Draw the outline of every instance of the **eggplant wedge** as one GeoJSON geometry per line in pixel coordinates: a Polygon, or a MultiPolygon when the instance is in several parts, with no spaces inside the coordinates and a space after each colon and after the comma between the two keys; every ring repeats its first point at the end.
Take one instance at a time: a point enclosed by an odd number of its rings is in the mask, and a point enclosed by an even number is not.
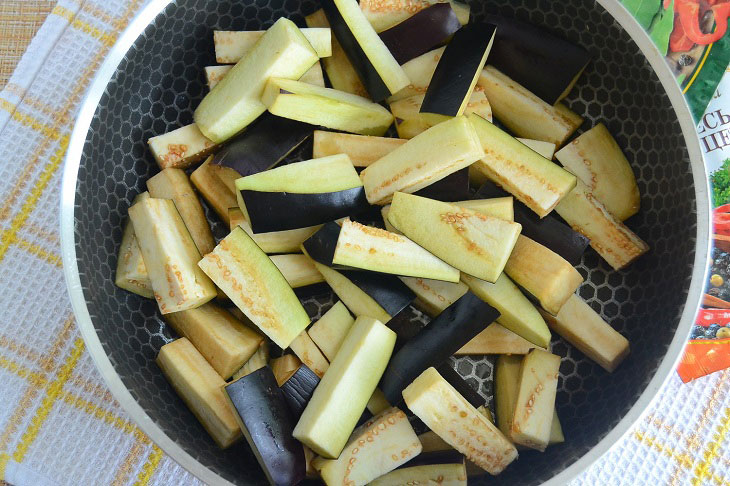
{"type": "Polygon", "coordinates": [[[164,199],[146,198],[129,208],[129,213],[154,293],[155,298],[162,314],[181,311],[197,307],[213,299],[217,293],[212,281],[198,268],[197,264],[201,257],[199,252],[172,200],[164,199]]]}
{"type": "Polygon", "coordinates": [[[209,253],[216,246],[211,229],[200,202],[194,191],[189,178],[182,169],[168,168],[147,180],[147,187],[151,198],[171,199],[174,203],[193,240],[201,255],[209,253]]]}
{"type": "Polygon", "coordinates": [[[233,68],[229,65],[220,65],[218,66],[207,66],[204,68],[206,80],[206,83],[209,89],[211,89],[222,80],[225,75],[233,68]]]}
{"type": "Polygon", "coordinates": [[[272,77],[267,84],[261,99],[272,114],[322,127],[364,135],[382,136],[394,121],[390,112],[380,105],[365,98],[342,91],[313,85],[293,80],[272,77]]]}
{"type": "Polygon", "coordinates": [[[271,169],[284,159],[291,152],[311,136],[315,127],[309,124],[276,116],[266,112],[250,126],[245,132],[235,137],[219,151],[215,155],[212,164],[228,167],[239,173],[241,177],[247,176],[271,169]]]}
{"type": "Polygon", "coordinates": [[[202,197],[226,224],[230,224],[229,209],[237,206],[237,202],[235,188],[235,180],[240,178],[240,174],[234,170],[227,167],[212,165],[213,156],[210,156],[201,166],[191,173],[190,180],[202,197]]]}
{"type": "Polygon", "coordinates": [[[634,174],[628,161],[613,137],[604,124],[600,123],[579,136],[556,153],[555,156],[565,168],[573,173],[585,184],[589,187],[591,192],[618,221],[624,221],[638,212],[640,205],[640,195],[634,174]]]}
{"type": "Polygon", "coordinates": [[[403,64],[446,42],[461,26],[456,14],[448,3],[436,3],[416,13],[412,16],[388,29],[378,33],[381,39],[399,64],[403,64]]]}
{"type": "Polygon", "coordinates": [[[269,344],[268,340],[264,339],[257,351],[254,354],[238,371],[236,371],[232,377],[232,382],[255,371],[263,367],[267,366],[269,359],[269,344]]]}
{"type": "Polygon", "coordinates": [[[462,200],[468,198],[470,194],[469,187],[469,179],[468,168],[464,168],[447,176],[440,180],[416,192],[415,195],[441,201],[450,202],[462,200]]]}
{"type": "Polygon", "coordinates": [[[453,204],[460,207],[473,210],[486,215],[491,216],[507,221],[514,222],[515,220],[514,203],[512,195],[503,197],[457,201],[453,204]]]}
{"type": "Polygon", "coordinates": [[[428,129],[394,150],[362,171],[361,177],[369,203],[383,205],[389,203],[396,191],[415,192],[449,175],[470,165],[484,156],[484,151],[472,124],[464,117],[456,117],[428,129]]]}
{"type": "MultiPolygon", "coordinates": [[[[221,65],[219,66],[208,66],[204,68],[206,77],[206,82],[209,89],[211,89],[222,80],[225,75],[234,67],[230,65],[221,65]]],[[[299,81],[323,87],[325,86],[324,76],[321,63],[317,62],[299,78],[299,81]]]]}
{"type": "Polygon", "coordinates": [[[194,120],[201,132],[207,137],[217,143],[225,141],[245,128],[267,109],[260,99],[269,78],[280,78],[299,79],[319,58],[309,42],[292,21],[281,17],[266,32],[250,51],[241,59],[215,88],[205,96],[194,113],[194,120]]]}
{"type": "Polygon", "coordinates": [[[590,240],[591,247],[616,271],[624,268],[649,250],[649,246],[637,235],[611,214],[605,206],[592,194],[587,186],[579,181],[575,189],[568,194],[556,208],[556,212],[574,229],[590,240]]]}
{"type": "MultiPolygon", "coordinates": [[[[235,64],[241,60],[254,46],[264,35],[267,32],[263,30],[255,31],[224,31],[214,30],[213,34],[216,62],[222,64],[235,64]]],[[[331,31],[327,28],[304,28],[300,30],[304,36],[309,42],[319,57],[324,58],[332,55],[331,42],[331,31]]]]}
{"type": "Polygon", "coordinates": [[[278,386],[270,368],[264,367],[225,386],[225,394],[236,413],[237,421],[247,441],[271,485],[280,486],[296,485],[305,478],[306,463],[302,446],[292,436],[295,420],[288,408],[284,395],[278,386]]]}
{"type": "Polygon", "coordinates": [[[401,391],[428,367],[441,365],[455,352],[485,328],[489,324],[499,317],[498,311],[469,292],[441,313],[415,336],[405,343],[401,349],[394,355],[383,375],[380,388],[391,404],[398,404],[402,400],[401,391]]]}
{"type": "Polygon", "coordinates": [[[467,486],[467,475],[462,456],[462,463],[456,463],[429,464],[425,465],[410,466],[410,462],[406,464],[407,467],[400,468],[378,478],[369,484],[372,486],[402,486],[428,484],[437,484],[440,486],[467,486]]]}
{"type": "Polygon", "coordinates": [[[418,95],[424,95],[427,89],[437,65],[446,47],[440,47],[419,56],[409,61],[402,65],[403,68],[410,80],[410,84],[387,99],[387,101],[390,105],[396,101],[418,95]]]}
{"type": "Polygon", "coordinates": [[[274,255],[270,257],[272,262],[274,263],[286,280],[293,289],[316,284],[324,281],[324,279],[314,266],[310,259],[304,255],[300,254],[284,254],[280,255],[274,255]]]}
{"type": "Polygon", "coordinates": [[[329,367],[329,363],[317,346],[306,331],[302,331],[291,343],[289,347],[304,364],[308,367],[318,376],[322,378],[329,367]]]}
{"type": "Polygon", "coordinates": [[[205,158],[217,148],[218,144],[206,137],[200,130],[197,125],[193,123],[164,134],[153,137],[148,140],[148,145],[151,152],[160,169],[171,168],[186,168],[205,158]]]}
{"type": "Polygon", "coordinates": [[[390,358],[397,336],[381,322],[372,318],[360,317],[356,321],[307,405],[293,432],[294,437],[320,455],[326,458],[338,458],[349,440],[348,439],[373,392],[390,358]]]}
{"type": "Polygon", "coordinates": [[[197,265],[221,288],[236,306],[257,326],[283,350],[310,324],[308,315],[284,277],[267,255],[260,249],[247,233],[240,228],[236,228],[218,244],[214,251],[205,256],[197,265]]]}
{"type": "MultiPolygon", "coordinates": [[[[204,68],[206,80],[209,90],[213,89],[233,67],[232,65],[221,65],[217,66],[208,66],[204,68]]],[[[323,87],[325,87],[324,75],[321,63],[317,62],[299,78],[299,81],[323,87]]]]}
{"type": "Polygon", "coordinates": [[[333,360],[343,341],[350,329],[354,323],[354,319],[343,303],[340,300],[307,330],[310,337],[329,361],[333,360]]]}
{"type": "Polygon", "coordinates": [[[432,430],[458,451],[465,455],[467,459],[493,475],[498,474],[519,456],[517,451],[510,441],[485,417],[471,405],[433,368],[428,368],[415,379],[403,392],[403,397],[409,409],[432,430]]]}
{"type": "Polygon", "coordinates": [[[316,262],[329,267],[334,267],[333,259],[341,230],[341,226],[335,222],[330,222],[325,224],[309,238],[302,243],[302,247],[307,256],[316,262]]]}
{"type": "Polygon", "coordinates": [[[269,365],[273,373],[277,383],[280,387],[302,364],[298,357],[295,355],[290,353],[286,353],[281,356],[270,361],[269,365]]]}
{"type": "MultiPolygon", "coordinates": [[[[589,244],[589,239],[551,215],[541,218],[518,200],[514,205],[514,220],[522,225],[521,234],[530,238],[557,253],[573,265],[578,265],[581,261],[584,253],[589,244]]],[[[487,181],[478,190],[475,197],[498,198],[510,195],[491,181],[487,181]]]]}
{"type": "Polygon", "coordinates": [[[375,416],[392,407],[389,403],[380,389],[376,388],[366,406],[367,411],[371,413],[374,417],[375,416]]]}
{"type": "Polygon", "coordinates": [[[552,211],[559,202],[576,185],[576,177],[566,170],[541,156],[491,123],[475,115],[470,115],[469,119],[475,128],[486,154],[484,158],[475,163],[473,167],[501,186],[542,218],[552,211]]]}
{"type": "Polygon", "coordinates": [[[393,407],[372,418],[353,431],[341,455],[336,459],[323,461],[319,473],[327,486],[336,485],[363,486],[406,463],[420,454],[422,447],[405,413],[397,408],[393,407]]]}
{"type": "Polygon", "coordinates": [[[339,42],[367,90],[373,100],[377,102],[381,101],[409,84],[409,80],[403,70],[365,17],[356,0],[323,0],[321,4],[333,33],[339,42]]]}
{"type": "MultiPolygon", "coordinates": [[[[368,94],[367,90],[363,84],[341,45],[335,36],[332,36],[331,43],[332,55],[321,60],[332,88],[342,91],[367,98],[368,94]]],[[[312,28],[317,27],[324,27],[329,28],[329,23],[323,10],[320,9],[305,17],[305,21],[308,27],[312,28]]]]}
{"type": "Polygon", "coordinates": [[[563,305],[583,282],[583,277],[571,264],[551,250],[524,236],[520,235],[512,253],[505,267],[505,273],[517,284],[523,288],[539,301],[542,307],[555,316],[563,305]]]}
{"type": "Polygon", "coordinates": [[[397,277],[370,272],[354,271],[343,271],[339,272],[328,267],[317,264],[318,269],[335,292],[353,314],[359,317],[362,316],[375,315],[383,317],[384,323],[389,321],[396,316],[414,300],[415,296],[397,277]],[[324,271],[321,267],[327,268],[324,271]]]}
{"type": "Polygon", "coordinates": [[[313,141],[313,158],[317,158],[340,154],[347,154],[355,167],[366,167],[405,143],[407,141],[397,138],[379,137],[315,130],[313,141]]]}
{"type": "Polygon", "coordinates": [[[538,311],[529,300],[509,278],[503,272],[494,284],[462,273],[462,282],[466,284],[472,292],[486,302],[498,309],[500,313],[499,323],[510,331],[533,343],[538,347],[548,348],[551,338],[550,331],[538,311]]]}
{"type": "MultiPolygon", "coordinates": [[[[360,6],[366,18],[377,32],[382,32],[404,21],[421,10],[425,9],[432,5],[439,3],[444,0],[427,0],[420,2],[414,2],[407,0],[392,0],[385,2],[374,0],[361,0],[360,6]]],[[[470,14],[470,8],[468,4],[455,1],[448,1],[462,26],[469,22],[470,14]]]]}
{"type": "Polygon", "coordinates": [[[532,349],[538,346],[506,328],[497,321],[491,324],[456,352],[455,355],[476,355],[499,354],[507,354],[522,355],[526,354],[532,349]]]}
{"type": "Polygon", "coordinates": [[[239,207],[229,208],[229,213],[230,231],[239,226],[251,236],[259,247],[267,254],[289,253],[298,252],[302,243],[320,229],[320,225],[289,230],[261,233],[254,233],[246,216],[239,207]]]}
{"type": "Polygon", "coordinates": [[[242,434],[235,417],[235,410],[231,407],[226,398],[223,389],[225,382],[191,343],[184,337],[162,346],[156,358],[156,362],[171,385],[207,431],[219,447],[226,448],[241,439],[242,434]]]}
{"type": "MultiPolygon", "coordinates": [[[[486,409],[484,407],[486,403],[485,398],[476,391],[452,366],[448,360],[436,367],[436,368],[440,375],[465,399],[474,407],[481,412],[486,409]]],[[[495,324],[494,323],[489,325],[491,326],[495,324]]]]}
{"type": "Polygon", "coordinates": [[[420,310],[433,317],[438,315],[464,295],[469,289],[463,282],[453,283],[436,280],[408,277],[400,277],[401,281],[416,294],[416,299],[413,304],[420,310]]]}
{"type": "Polygon", "coordinates": [[[519,377],[523,356],[514,354],[516,355],[500,355],[497,359],[494,370],[494,392],[496,419],[497,426],[508,439],[512,440],[512,425],[519,386],[519,377]]]}
{"type": "Polygon", "coordinates": [[[390,223],[419,245],[459,270],[494,283],[502,272],[520,233],[521,226],[517,223],[507,221],[454,205],[399,192],[394,195],[388,217],[390,223]]]}
{"type": "MultiPolygon", "coordinates": [[[[121,288],[137,294],[143,297],[150,298],[154,297],[152,286],[134,230],[131,220],[127,220],[124,227],[119,252],[115,276],[115,285],[121,288]]],[[[142,200],[150,197],[148,192],[144,192],[136,195],[131,205],[133,205],[142,200]]]]}
{"type": "Polygon", "coordinates": [[[311,370],[306,365],[302,364],[280,385],[282,391],[285,399],[294,417],[298,420],[314,392],[321,379],[311,370]]]}
{"type": "Polygon", "coordinates": [[[263,337],[225,310],[213,304],[209,303],[196,308],[164,315],[165,320],[177,334],[188,339],[205,358],[222,378],[228,379],[249,360],[260,347],[263,337]]]}
{"type": "Polygon", "coordinates": [[[529,148],[548,160],[552,160],[554,156],[556,147],[555,143],[529,139],[523,138],[517,138],[517,140],[524,144],[529,148]]]}
{"type": "Polygon", "coordinates": [[[236,187],[244,204],[241,208],[247,215],[254,233],[265,233],[313,226],[361,212],[368,206],[360,179],[346,154],[333,156],[285,165],[277,168],[237,180],[236,187]],[[325,179],[321,174],[328,174],[325,179]]]}
{"type": "Polygon", "coordinates": [[[420,111],[424,113],[431,113],[449,116],[457,116],[462,115],[484,66],[492,45],[496,31],[496,26],[489,24],[475,23],[462,27],[453,37],[447,46],[434,72],[424,98],[420,111]]]}
{"type": "Polygon", "coordinates": [[[514,413],[511,428],[511,437],[514,442],[543,452],[549,443],[555,406],[555,402],[561,358],[544,350],[534,349],[524,357],[521,364],[514,413]]]}
{"type": "MultiPolygon", "coordinates": [[[[430,113],[424,113],[420,111],[424,97],[423,93],[395,101],[390,104],[391,111],[395,119],[396,129],[399,137],[405,139],[410,139],[421,133],[431,127],[449,119],[449,116],[430,113]]],[[[463,114],[476,114],[487,120],[492,121],[492,115],[491,106],[482,89],[475,89],[471,94],[463,114]]]]}
{"type": "Polygon", "coordinates": [[[552,105],[566,97],[589,62],[591,57],[587,50],[532,24],[496,14],[487,13],[482,20],[497,26],[497,33],[488,62],[534,93],[548,104],[552,105]]]}
{"type": "Polygon", "coordinates": [[[555,316],[542,312],[550,328],[607,371],[612,373],[616,368],[628,355],[630,351],[629,341],[607,323],[584,301],[577,295],[572,295],[555,316]]]}
{"type": "Polygon", "coordinates": [[[486,96],[490,101],[495,118],[514,134],[519,137],[549,142],[560,146],[583,124],[583,118],[569,109],[563,104],[550,105],[491,65],[487,65],[480,75],[478,83],[485,91],[486,96]]]}
{"type": "Polygon", "coordinates": [[[341,228],[332,260],[334,265],[340,265],[351,268],[404,276],[427,278],[452,282],[459,282],[459,271],[441,260],[406,237],[389,232],[385,230],[346,220],[341,228]]]}

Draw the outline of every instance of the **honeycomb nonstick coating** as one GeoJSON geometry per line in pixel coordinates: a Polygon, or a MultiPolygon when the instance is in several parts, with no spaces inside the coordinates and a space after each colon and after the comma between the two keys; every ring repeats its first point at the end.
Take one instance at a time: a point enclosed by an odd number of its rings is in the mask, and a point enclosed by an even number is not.
{"type": "MultiPolygon", "coordinates": [[[[688,289],[694,255],[696,224],[695,198],[690,165],[679,124],[660,83],[636,45],[604,9],[591,0],[564,2],[540,0],[489,0],[489,8],[545,27],[587,47],[595,57],[566,103],[586,118],[585,129],[602,120],[631,160],[642,196],[642,211],[627,224],[652,246],[652,251],[625,271],[615,272],[590,248],[578,269],[585,278],[579,295],[631,341],[632,353],[614,374],[608,374],[558,337],[553,338],[553,352],[563,356],[557,404],[567,443],[550,447],[543,453],[527,451],[499,477],[473,484],[537,484],[552,477],[582,456],[617,424],[651,380],[673,336],[688,289]]],[[[134,195],[145,190],[145,181],[158,171],[145,140],[192,122],[192,112],[206,92],[203,67],[215,64],[212,30],[251,30],[265,28],[282,15],[304,27],[303,16],[316,10],[318,4],[310,0],[247,0],[204,2],[180,1],[168,7],[132,46],[105,91],[89,130],[79,172],[75,215],[76,247],[81,280],[92,321],[106,352],[125,385],[149,416],[191,455],[231,482],[242,484],[266,484],[254,457],[245,443],[220,452],[168,384],[153,361],[160,347],[175,337],[160,318],[155,303],[119,289],[113,283],[119,243],[128,208],[134,195]]],[[[492,360],[463,357],[454,361],[455,368],[492,401],[492,360]]],[[[331,294],[319,299],[309,298],[304,304],[312,319],[332,304],[331,294]]],[[[487,4],[472,2],[472,16],[478,21],[487,4]]],[[[223,225],[217,222],[214,229],[218,238],[226,234],[223,225]]],[[[298,155],[310,157],[311,144],[298,155]]]]}

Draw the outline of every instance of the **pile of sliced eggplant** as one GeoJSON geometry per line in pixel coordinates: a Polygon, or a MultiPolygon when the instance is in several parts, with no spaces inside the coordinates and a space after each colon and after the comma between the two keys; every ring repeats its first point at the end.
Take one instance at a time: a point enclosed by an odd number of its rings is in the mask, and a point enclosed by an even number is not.
{"type": "Polygon", "coordinates": [[[562,103],[589,61],[588,51],[536,26],[491,13],[481,22],[469,22],[469,7],[457,2],[321,0],[321,9],[306,17],[306,29],[283,17],[263,32],[214,32],[217,66],[203,67],[210,89],[194,113],[194,123],[148,140],[161,171],[134,200],[121,244],[116,277],[117,286],[158,302],[161,314],[179,338],[162,347],[157,360],[164,374],[217,444],[224,448],[245,437],[271,484],[294,485],[306,478],[320,478],[328,485],[466,484],[468,476],[501,473],[525,448],[541,450],[564,441],[556,403],[561,357],[549,352],[553,331],[610,373],[629,354],[629,343],[575,293],[584,280],[575,268],[589,244],[612,268],[619,271],[649,249],[623,222],[639,210],[639,192],[630,164],[603,123],[576,133],[585,120],[562,103]],[[494,411],[449,364],[450,356],[496,354],[494,411]],[[313,324],[301,301],[304,290],[336,293],[336,303],[313,324]],[[231,230],[216,243],[198,195],[231,230]],[[293,162],[289,154],[312,138],[312,159],[293,162]],[[413,306],[433,319],[423,328],[408,319],[413,306]]]}

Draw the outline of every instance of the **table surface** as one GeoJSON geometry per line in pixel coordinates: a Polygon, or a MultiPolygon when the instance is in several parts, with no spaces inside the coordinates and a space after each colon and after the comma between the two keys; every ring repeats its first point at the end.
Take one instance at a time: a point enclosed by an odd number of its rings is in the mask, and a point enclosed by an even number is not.
{"type": "Polygon", "coordinates": [[[4,87],[29,43],[55,5],[57,0],[0,0],[0,90],[4,87]]]}

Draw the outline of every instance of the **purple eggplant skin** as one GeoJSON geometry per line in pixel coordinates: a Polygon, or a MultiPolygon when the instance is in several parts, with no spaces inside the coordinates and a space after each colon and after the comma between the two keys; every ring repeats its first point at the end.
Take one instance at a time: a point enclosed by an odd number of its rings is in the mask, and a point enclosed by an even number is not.
{"type": "MultiPolygon", "coordinates": [[[[514,200],[514,220],[522,225],[521,233],[548,248],[558,254],[572,265],[579,265],[583,255],[589,244],[589,240],[566,224],[560,221],[554,216],[550,215],[540,218],[531,210],[521,202],[514,200]]],[[[475,194],[476,199],[511,196],[511,195],[491,181],[486,181],[475,194]]]]}
{"type": "Polygon", "coordinates": [[[391,320],[386,323],[387,327],[396,333],[397,338],[394,350],[394,353],[401,349],[407,342],[419,333],[424,326],[422,322],[414,312],[414,311],[410,306],[405,308],[396,315],[391,318],[391,320]]]}
{"type": "Polygon", "coordinates": [[[353,284],[370,297],[377,303],[392,317],[397,315],[411,303],[416,297],[414,293],[399,279],[393,275],[365,271],[353,270],[343,270],[339,272],[350,280],[353,284]]]}
{"type": "Polygon", "coordinates": [[[332,32],[340,43],[350,62],[362,81],[370,96],[373,101],[378,102],[383,101],[392,94],[361,47],[338,10],[333,0],[321,0],[320,3],[330,25],[332,32]]]}
{"type": "Polygon", "coordinates": [[[402,64],[445,43],[451,35],[461,28],[461,24],[449,3],[437,3],[418,12],[412,16],[396,25],[380,33],[380,37],[398,63],[402,64]]]}
{"type": "Polygon", "coordinates": [[[590,61],[590,52],[537,26],[514,19],[495,14],[486,14],[483,21],[497,26],[497,32],[487,62],[551,105],[560,100],[576,78],[590,61]]]}
{"type": "Polygon", "coordinates": [[[469,291],[441,313],[405,344],[391,359],[384,373],[379,386],[388,401],[395,406],[402,402],[402,391],[406,387],[427,368],[432,366],[436,367],[443,363],[460,348],[500,316],[499,311],[480,299],[473,293],[469,291]]]}
{"type": "Polygon", "coordinates": [[[242,177],[265,171],[275,166],[297,147],[309,138],[317,127],[305,123],[276,116],[266,112],[243,132],[235,137],[222,148],[214,157],[212,164],[225,166],[236,170],[242,177]]]}
{"type": "Polygon", "coordinates": [[[481,61],[485,51],[489,49],[490,44],[495,34],[496,26],[489,24],[475,23],[464,26],[455,33],[451,41],[446,47],[433,75],[425,95],[420,112],[456,116],[465,99],[471,95],[471,84],[481,65],[481,61]]]}
{"type": "Polygon", "coordinates": [[[339,236],[341,228],[336,222],[330,222],[325,224],[316,232],[306,240],[304,241],[303,246],[310,258],[321,264],[329,267],[333,267],[333,260],[336,246],[339,236]]]}
{"type": "Polygon", "coordinates": [[[241,195],[249,215],[253,233],[259,233],[280,231],[294,229],[322,224],[359,213],[369,208],[364,189],[362,186],[339,191],[322,193],[300,194],[285,192],[262,192],[250,190],[241,190],[241,195]]]}
{"type": "Polygon", "coordinates": [[[452,367],[450,363],[447,361],[436,367],[437,370],[445,380],[455,388],[457,392],[461,394],[473,407],[477,408],[486,404],[486,400],[455,370],[452,367]]]}
{"type": "MultiPolygon", "coordinates": [[[[468,167],[455,172],[416,192],[415,195],[446,202],[453,202],[466,200],[470,198],[468,167]]],[[[447,4],[435,4],[438,5],[449,5],[447,4]]]]}
{"type": "Polygon", "coordinates": [[[302,364],[280,387],[283,393],[285,399],[294,417],[298,420],[310,399],[320,380],[318,376],[310,369],[306,365],[302,364]]]}
{"type": "Polygon", "coordinates": [[[293,430],[296,423],[288,407],[282,391],[278,387],[271,368],[266,366],[225,386],[226,391],[240,418],[245,436],[251,448],[256,451],[256,456],[267,477],[272,485],[280,486],[296,485],[305,478],[306,464],[303,449],[300,443],[293,438],[293,430]]]}
{"type": "Polygon", "coordinates": [[[454,449],[449,449],[451,450],[423,452],[416,456],[414,458],[398,467],[397,469],[402,469],[419,466],[442,464],[462,464],[465,459],[463,455],[454,449]]]}

